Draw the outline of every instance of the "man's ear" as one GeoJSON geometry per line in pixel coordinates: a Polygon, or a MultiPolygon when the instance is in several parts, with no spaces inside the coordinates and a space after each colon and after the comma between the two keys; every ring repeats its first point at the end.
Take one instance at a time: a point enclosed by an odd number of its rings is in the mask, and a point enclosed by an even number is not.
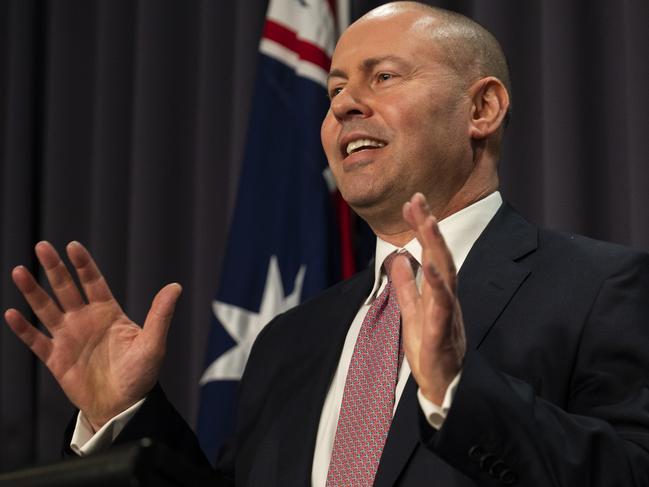
{"type": "Polygon", "coordinates": [[[488,137],[497,131],[503,123],[509,107],[509,95],[506,88],[500,80],[494,77],[485,77],[475,82],[470,88],[469,92],[472,100],[471,115],[469,130],[470,137],[474,139],[483,139],[488,137]]]}

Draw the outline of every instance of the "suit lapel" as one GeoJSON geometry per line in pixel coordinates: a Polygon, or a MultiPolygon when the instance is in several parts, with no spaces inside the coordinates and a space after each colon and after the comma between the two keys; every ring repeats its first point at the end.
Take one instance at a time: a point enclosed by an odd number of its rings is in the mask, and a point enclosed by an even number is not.
{"type": "MultiPolygon", "coordinates": [[[[462,306],[467,336],[468,347],[477,348],[484,339],[507,304],[531,271],[515,261],[537,249],[537,229],[528,223],[505,203],[491,221],[470,252],[458,276],[458,294],[462,306]]],[[[388,487],[394,485],[414,451],[420,439],[418,416],[417,385],[411,375],[398,406],[383,453],[375,481],[375,487],[388,487]]]]}
{"type": "Polygon", "coordinates": [[[414,450],[419,440],[419,429],[417,413],[417,385],[411,374],[403,392],[393,419],[374,483],[374,487],[386,487],[393,486],[414,450]]]}
{"type": "Polygon", "coordinates": [[[538,230],[527,222],[517,213],[504,203],[473,247],[458,275],[458,296],[461,303],[466,332],[468,349],[477,349],[482,343],[500,315],[531,271],[525,266],[517,261],[537,248],[538,230]]]}
{"type": "Polygon", "coordinates": [[[368,269],[349,281],[342,283],[330,298],[323,300],[310,317],[309,330],[312,331],[310,342],[303,347],[309,347],[310,355],[308,364],[295,364],[300,367],[306,366],[305,375],[306,379],[299,389],[291,392],[291,397],[281,420],[281,439],[279,447],[277,486],[298,486],[310,485],[312,464],[319,421],[325,398],[338,363],[348,329],[356,314],[362,301],[369,294],[374,278],[373,269],[368,269]]]}

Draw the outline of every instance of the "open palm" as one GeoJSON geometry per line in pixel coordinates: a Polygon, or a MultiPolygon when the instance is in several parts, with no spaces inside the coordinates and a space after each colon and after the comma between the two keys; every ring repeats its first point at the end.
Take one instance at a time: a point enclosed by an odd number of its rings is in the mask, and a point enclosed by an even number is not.
{"type": "Polygon", "coordinates": [[[11,274],[14,282],[40,321],[50,333],[51,339],[36,328],[17,310],[11,308],[5,312],[5,319],[13,331],[39,358],[49,369],[68,397],[85,415],[96,430],[109,419],[144,397],[155,384],[165,350],[166,336],[176,302],[181,292],[179,284],[171,284],[163,288],[156,296],[142,328],[129,319],[114,298],[107,284],[88,251],[78,241],[67,245],[67,254],[76,271],[85,299],[55,249],[46,241],[36,245],[36,254],[46,274],[56,300],[40,287],[30,272],[23,266],[16,267],[11,274]]]}

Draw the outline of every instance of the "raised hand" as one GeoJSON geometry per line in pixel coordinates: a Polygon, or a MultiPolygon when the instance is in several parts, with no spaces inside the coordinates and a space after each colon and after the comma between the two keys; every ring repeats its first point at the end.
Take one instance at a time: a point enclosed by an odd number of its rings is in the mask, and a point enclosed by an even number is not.
{"type": "Polygon", "coordinates": [[[51,339],[36,328],[16,309],[8,309],[5,313],[5,320],[17,336],[33,351],[52,373],[71,402],[81,410],[96,430],[117,414],[144,397],[155,385],[166,347],[166,337],[177,299],[182,292],[179,284],[169,284],[159,291],[154,299],[142,329],[128,318],[114,298],[105,280],[88,251],[77,241],[67,245],[67,254],[74,267],[85,296],[85,300],[55,249],[48,242],[39,242],[35,248],[37,257],[46,274],[56,301],[44,291],[25,267],[19,266],[12,271],[12,279],[38,318],[50,333],[51,339]]]}
{"type": "Polygon", "coordinates": [[[456,294],[456,272],[452,257],[439,230],[437,221],[430,211],[424,196],[417,192],[403,207],[403,217],[414,231],[422,247],[422,267],[424,278],[418,291],[410,263],[406,257],[399,256],[393,263],[392,277],[396,290],[402,318],[402,329],[404,349],[414,377],[424,396],[437,405],[441,405],[447,388],[461,369],[466,347],[464,328],[460,306],[456,294]]]}

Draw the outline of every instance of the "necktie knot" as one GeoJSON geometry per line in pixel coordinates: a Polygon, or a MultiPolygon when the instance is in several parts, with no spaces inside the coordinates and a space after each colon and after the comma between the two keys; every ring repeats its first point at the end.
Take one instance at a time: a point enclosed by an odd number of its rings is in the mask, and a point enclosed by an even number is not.
{"type": "Polygon", "coordinates": [[[407,250],[403,249],[404,250],[398,250],[393,252],[385,258],[382,266],[387,276],[389,281],[392,281],[391,277],[392,267],[396,257],[400,255],[407,257],[411,265],[414,274],[416,274],[419,264],[417,261],[407,250]]]}

